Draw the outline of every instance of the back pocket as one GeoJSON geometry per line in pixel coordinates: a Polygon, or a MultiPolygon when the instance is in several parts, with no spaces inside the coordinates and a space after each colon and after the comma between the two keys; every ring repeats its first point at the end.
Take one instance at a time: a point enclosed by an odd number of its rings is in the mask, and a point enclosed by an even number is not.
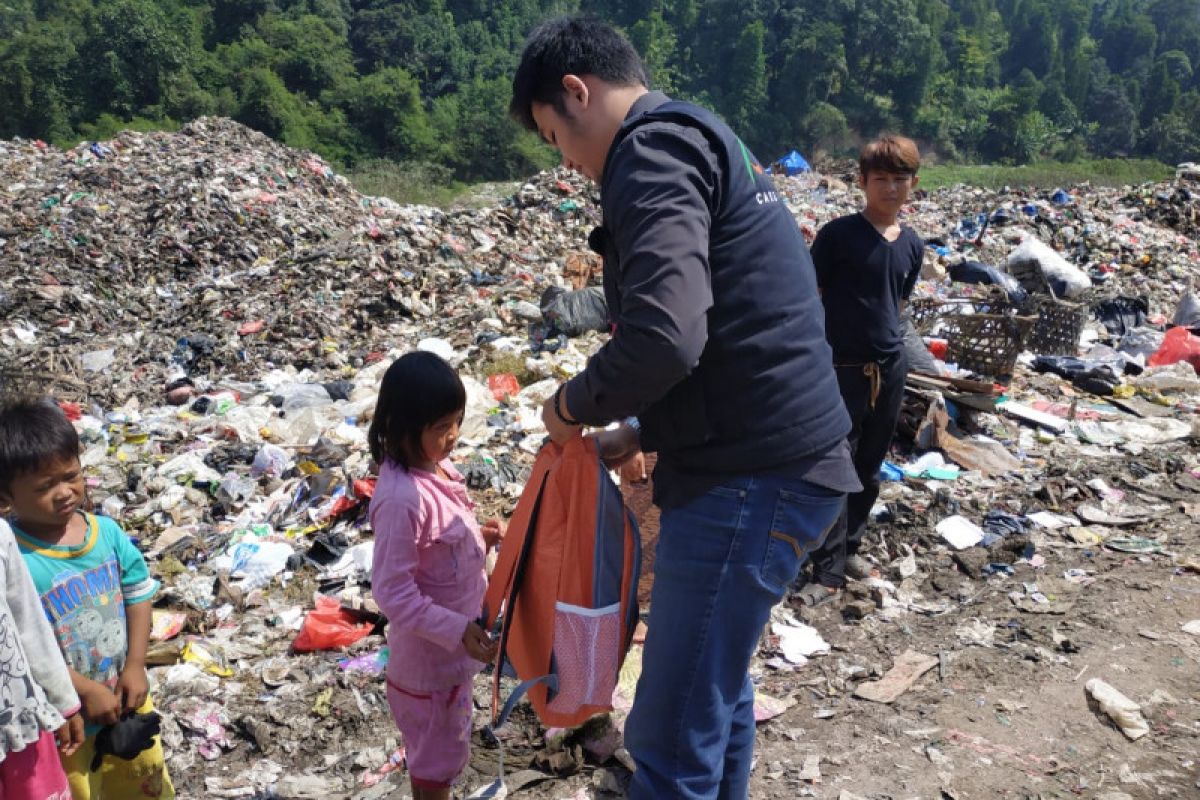
{"type": "Polygon", "coordinates": [[[555,607],[555,621],[553,658],[558,679],[558,691],[547,705],[549,710],[559,713],[569,714],[585,706],[610,706],[618,675],[621,646],[620,603],[596,609],[586,608],[558,602],[555,607]]]}
{"type": "Polygon", "coordinates": [[[780,489],[766,545],[761,570],[761,579],[765,586],[777,593],[783,593],[797,578],[801,567],[814,549],[818,548],[840,513],[844,501],[839,493],[830,491],[828,496],[818,497],[780,489]]]}

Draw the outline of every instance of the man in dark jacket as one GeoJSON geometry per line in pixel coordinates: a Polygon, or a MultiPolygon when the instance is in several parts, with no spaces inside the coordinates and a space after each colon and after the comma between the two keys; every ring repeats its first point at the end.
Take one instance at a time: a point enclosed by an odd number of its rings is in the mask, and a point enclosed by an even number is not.
{"type": "Polygon", "coordinates": [[[626,730],[626,744],[637,765],[628,797],[636,799],[747,797],[754,738],[753,689],[747,670],[763,626],[811,551],[818,546],[843,507],[845,492],[859,489],[845,440],[851,426],[838,391],[812,264],[795,220],[750,151],[719,118],[705,110],[650,91],[640,59],[629,43],[607,25],[584,17],[546,21],[529,36],[514,80],[513,117],[561,152],[565,165],[600,183],[603,221],[589,242],[604,257],[604,287],[614,334],[580,373],[561,387],[543,408],[543,421],[555,442],[580,434],[582,426],[628,421],[600,435],[601,449],[613,464],[642,450],[658,453],[653,487],[662,518],[643,670],[626,730]]]}

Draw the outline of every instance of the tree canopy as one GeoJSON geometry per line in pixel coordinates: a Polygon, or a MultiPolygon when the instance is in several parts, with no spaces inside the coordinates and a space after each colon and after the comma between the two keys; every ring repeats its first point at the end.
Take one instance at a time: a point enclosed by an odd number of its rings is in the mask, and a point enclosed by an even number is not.
{"type": "Polygon", "coordinates": [[[0,5],[0,137],[37,137],[65,144],[108,135],[123,127],[169,128],[202,114],[224,115],[348,166],[367,159],[425,162],[449,169],[458,180],[512,179],[553,162],[548,151],[505,117],[510,80],[525,35],[541,18],[580,10],[608,20],[625,30],[643,55],[655,86],[718,110],[762,157],[771,158],[792,148],[840,153],[885,129],[904,131],[946,160],[1023,163],[1044,158],[1149,156],[1170,162],[1200,156],[1200,0],[551,0],[7,0],[0,5]]]}

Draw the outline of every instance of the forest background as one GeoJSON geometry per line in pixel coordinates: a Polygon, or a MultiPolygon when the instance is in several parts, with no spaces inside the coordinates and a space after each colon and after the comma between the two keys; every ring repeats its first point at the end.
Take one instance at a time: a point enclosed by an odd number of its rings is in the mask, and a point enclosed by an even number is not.
{"type": "Polygon", "coordinates": [[[765,162],[797,147],[803,154],[849,154],[863,138],[891,128],[916,137],[934,159],[947,163],[1027,164],[1032,162],[1141,157],[1171,164],[1200,156],[1200,0],[577,0],[0,0],[0,138],[41,138],[65,146],[110,136],[120,129],[172,129],[201,114],[229,116],[288,144],[316,151],[346,171],[396,175],[412,186],[515,179],[555,163],[554,153],[507,118],[511,76],[526,33],[546,16],[582,10],[621,26],[644,56],[655,87],[720,111],[765,162]]]}

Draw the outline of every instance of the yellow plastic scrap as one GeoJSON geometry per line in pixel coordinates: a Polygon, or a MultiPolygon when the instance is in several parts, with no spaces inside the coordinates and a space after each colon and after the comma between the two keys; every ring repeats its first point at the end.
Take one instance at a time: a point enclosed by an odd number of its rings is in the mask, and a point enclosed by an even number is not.
{"type": "Polygon", "coordinates": [[[1133,397],[1137,393],[1137,389],[1133,385],[1123,383],[1117,386],[1113,391],[1113,397],[1120,399],[1128,399],[1133,397]]]}
{"type": "Polygon", "coordinates": [[[322,718],[327,718],[331,713],[331,703],[333,691],[332,687],[327,687],[318,694],[313,705],[312,712],[316,715],[322,718]]]}
{"type": "Polygon", "coordinates": [[[183,647],[180,654],[183,661],[195,664],[205,671],[216,676],[224,678],[233,677],[234,671],[225,664],[224,655],[219,651],[196,639],[191,639],[183,647]]]}

